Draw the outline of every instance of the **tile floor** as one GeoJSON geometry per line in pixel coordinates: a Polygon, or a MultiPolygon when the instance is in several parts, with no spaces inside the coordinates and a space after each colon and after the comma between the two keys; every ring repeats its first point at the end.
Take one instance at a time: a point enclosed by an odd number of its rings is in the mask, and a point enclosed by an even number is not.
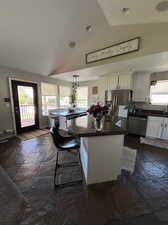
{"type": "MultiPolygon", "coordinates": [[[[55,191],[53,187],[53,177],[55,162],[56,151],[49,134],[25,141],[21,141],[18,139],[13,139],[6,143],[0,145],[0,163],[7,172],[11,178],[18,186],[27,200],[27,207],[21,223],[21,225],[159,225],[168,225],[168,150],[161,149],[139,143],[139,139],[134,136],[127,136],[125,139],[125,145],[134,148],[138,150],[135,173],[131,176],[123,172],[119,180],[115,182],[111,182],[92,186],[88,188],[83,184],[65,188],[55,191]]],[[[69,174],[71,177],[71,170],[69,174]]]]}

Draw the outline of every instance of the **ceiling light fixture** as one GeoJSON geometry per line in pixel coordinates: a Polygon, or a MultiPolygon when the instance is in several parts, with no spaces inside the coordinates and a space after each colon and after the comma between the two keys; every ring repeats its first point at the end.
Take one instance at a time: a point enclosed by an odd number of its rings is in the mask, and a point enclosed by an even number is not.
{"type": "Polygon", "coordinates": [[[161,1],[158,5],[157,3],[156,10],[160,12],[167,11],[168,9],[168,1],[161,1]]]}
{"type": "Polygon", "coordinates": [[[129,14],[130,10],[130,8],[127,8],[125,7],[121,9],[121,12],[124,14],[129,14]]]}
{"type": "Polygon", "coordinates": [[[92,31],[92,27],[93,26],[89,25],[85,27],[86,32],[91,32],[92,31]]]}
{"type": "Polygon", "coordinates": [[[79,86],[79,75],[73,75],[73,79],[72,86],[73,89],[77,89],[79,86]]]}
{"type": "Polygon", "coordinates": [[[77,89],[79,86],[79,75],[73,75],[72,90],[72,104],[76,104],[76,97],[77,89]]]}
{"type": "Polygon", "coordinates": [[[76,46],[76,42],[75,41],[71,41],[69,44],[70,49],[71,48],[74,48],[76,46]]]}

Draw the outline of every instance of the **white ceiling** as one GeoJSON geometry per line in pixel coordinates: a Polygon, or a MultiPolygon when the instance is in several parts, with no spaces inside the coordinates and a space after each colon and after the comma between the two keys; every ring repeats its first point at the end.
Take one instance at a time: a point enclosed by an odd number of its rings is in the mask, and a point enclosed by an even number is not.
{"type": "Polygon", "coordinates": [[[12,67],[45,75],[47,75],[57,68],[63,65],[74,50],[69,48],[68,45],[70,41],[77,41],[77,46],[78,48],[85,39],[86,42],[89,37],[89,33],[85,32],[85,27],[91,24],[96,29],[100,26],[102,26],[107,23],[105,18],[96,0],[21,0],[0,0],[0,64],[6,66],[12,67]]]}
{"type": "Polygon", "coordinates": [[[139,24],[148,23],[167,22],[168,20],[168,11],[160,12],[159,13],[156,9],[157,4],[164,0],[112,0],[97,0],[99,3],[100,7],[101,7],[108,22],[111,26],[117,25],[130,24],[139,24]],[[129,8],[129,12],[125,15],[122,11],[122,8],[129,8]]]}
{"type": "MultiPolygon", "coordinates": [[[[48,75],[56,71],[72,71],[75,67],[80,68],[76,65],[82,62],[84,64],[84,59],[85,53],[119,41],[126,40],[129,36],[134,37],[135,32],[141,30],[143,34],[144,27],[137,26],[135,27],[130,26],[125,28],[121,27],[110,27],[106,21],[107,13],[106,11],[106,18],[103,12],[110,2],[109,10],[115,9],[115,13],[108,12],[110,24],[118,25],[119,24],[128,24],[132,21],[139,21],[139,16],[143,18],[143,23],[154,22],[167,21],[168,17],[168,13],[153,13],[152,7],[159,1],[153,0],[121,0],[102,0],[101,3],[106,3],[102,11],[97,1],[98,0],[11,0],[0,0],[0,64],[4,66],[11,67],[44,75],[48,75]],[[128,7],[131,3],[131,13],[133,12],[134,15],[131,20],[127,15],[123,18],[117,10],[122,7],[128,7]],[[76,41],[76,48],[72,49],[68,47],[69,41],[76,41]],[[88,25],[92,25],[93,29],[92,31],[87,33],[84,28],[88,25]],[[139,11],[135,13],[134,8],[139,11]]],[[[160,26],[158,23],[158,30],[160,26]]]]}
{"type": "Polygon", "coordinates": [[[86,81],[99,79],[102,76],[106,74],[124,72],[130,71],[133,72],[146,71],[153,72],[164,71],[168,70],[168,52],[163,52],[165,53],[160,53],[142,57],[137,58],[124,61],[115,63],[112,63],[104,65],[94,67],[86,68],[88,69],[79,70],[71,72],[64,73],[52,76],[53,77],[64,80],[68,81],[72,81],[73,79],[73,75],[78,73],[79,77],[79,81],[86,81]]]}

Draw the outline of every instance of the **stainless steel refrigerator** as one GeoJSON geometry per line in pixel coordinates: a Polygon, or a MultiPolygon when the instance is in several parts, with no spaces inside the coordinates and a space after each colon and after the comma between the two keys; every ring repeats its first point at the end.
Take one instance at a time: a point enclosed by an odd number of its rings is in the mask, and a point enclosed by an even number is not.
{"type": "Polygon", "coordinates": [[[111,106],[111,114],[115,116],[117,116],[118,112],[118,106],[121,105],[127,105],[131,103],[132,101],[132,91],[128,89],[120,89],[118,90],[113,90],[105,91],[105,102],[106,104],[111,106]]]}

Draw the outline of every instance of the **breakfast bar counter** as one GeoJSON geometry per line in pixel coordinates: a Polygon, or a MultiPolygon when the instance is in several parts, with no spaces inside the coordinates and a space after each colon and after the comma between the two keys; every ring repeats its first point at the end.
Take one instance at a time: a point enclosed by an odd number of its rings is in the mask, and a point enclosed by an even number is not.
{"type": "Polygon", "coordinates": [[[76,135],[82,137],[100,136],[113,135],[125,134],[127,133],[126,126],[126,120],[121,120],[121,127],[116,126],[115,124],[118,119],[116,118],[115,118],[112,120],[103,119],[102,121],[102,125],[101,130],[98,131],[96,128],[94,119],[92,116],[88,115],[86,116],[80,117],[70,120],[67,125],[68,127],[68,132],[71,134],[76,135]]]}
{"type": "Polygon", "coordinates": [[[121,120],[121,127],[117,127],[115,124],[116,120],[103,120],[102,123],[101,130],[97,130],[92,116],[84,116],[68,121],[68,132],[73,135],[80,136],[80,152],[82,165],[85,178],[86,184],[91,184],[105,182],[109,181],[116,180],[121,173],[121,160],[122,152],[124,141],[124,136],[127,132],[125,128],[126,126],[126,122],[121,120]]]}

